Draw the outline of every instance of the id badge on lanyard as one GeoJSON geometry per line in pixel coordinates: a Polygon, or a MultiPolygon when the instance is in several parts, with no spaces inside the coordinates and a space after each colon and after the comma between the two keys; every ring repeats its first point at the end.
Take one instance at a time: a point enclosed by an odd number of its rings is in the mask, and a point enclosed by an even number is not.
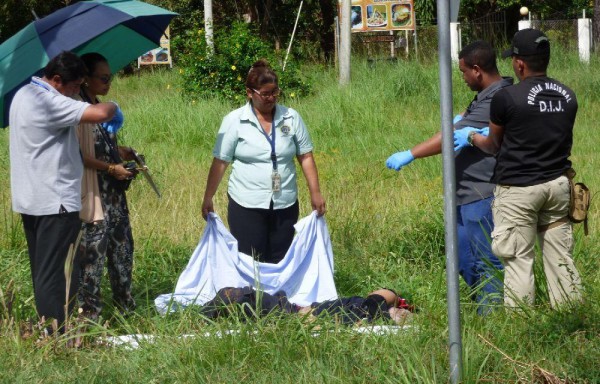
{"type": "Polygon", "coordinates": [[[273,192],[277,192],[281,191],[281,177],[277,170],[273,170],[272,177],[272,190],[273,192]]]}
{"type": "Polygon", "coordinates": [[[269,136],[260,124],[261,130],[263,134],[269,143],[271,147],[271,158],[273,166],[271,178],[272,182],[272,192],[281,192],[281,177],[277,169],[277,158],[275,149],[276,135],[276,125],[274,117],[276,111],[273,111],[273,116],[271,128],[271,139],[269,136]]]}

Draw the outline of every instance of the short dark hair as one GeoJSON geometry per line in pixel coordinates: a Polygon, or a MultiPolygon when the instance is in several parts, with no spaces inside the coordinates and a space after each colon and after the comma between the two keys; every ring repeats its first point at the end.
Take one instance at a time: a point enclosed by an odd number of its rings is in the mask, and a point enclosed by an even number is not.
{"type": "Polygon", "coordinates": [[[108,63],[107,59],[102,55],[98,53],[94,52],[90,52],[82,55],[81,58],[87,70],[87,73],[90,77],[95,71],[97,64],[102,63],[108,63]]]}
{"type": "Polygon", "coordinates": [[[534,72],[546,72],[549,64],[550,58],[550,52],[540,54],[523,56],[515,55],[513,56],[520,60],[526,63],[529,69],[534,72]]]}
{"type": "Polygon", "coordinates": [[[459,59],[463,59],[465,64],[470,67],[476,65],[481,68],[484,72],[493,73],[498,73],[498,70],[496,60],[496,54],[494,48],[488,43],[484,41],[478,40],[464,47],[459,53],[459,59]]]}
{"type": "Polygon", "coordinates": [[[81,59],[74,53],[69,51],[63,51],[58,55],[51,59],[43,70],[44,77],[48,79],[58,75],[61,79],[63,83],[67,83],[82,79],[87,73],[85,65],[81,59]]]}
{"type": "Polygon", "coordinates": [[[278,85],[278,77],[272,69],[269,64],[265,59],[260,59],[255,62],[249,70],[245,84],[247,88],[253,89],[257,89],[261,87],[266,84],[274,84],[278,85]]]}

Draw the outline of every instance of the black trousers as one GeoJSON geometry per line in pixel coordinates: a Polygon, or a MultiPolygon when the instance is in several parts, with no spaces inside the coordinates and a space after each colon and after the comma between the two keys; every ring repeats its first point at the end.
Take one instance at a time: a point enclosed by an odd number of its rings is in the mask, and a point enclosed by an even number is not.
{"type": "Polygon", "coordinates": [[[229,197],[228,212],[228,220],[230,231],[237,240],[239,251],[256,257],[260,262],[277,263],[283,259],[293,240],[295,232],[294,226],[299,218],[299,205],[298,201],[288,208],[274,210],[272,201],[269,209],[251,208],[245,208],[229,197]]]}
{"type": "MultiPolygon", "coordinates": [[[[51,318],[57,320],[61,331],[64,331],[66,290],[65,263],[70,245],[75,242],[81,227],[81,223],[78,212],[67,212],[54,215],[36,216],[21,214],[28,247],[36,308],[40,319],[43,315],[47,320],[51,318]]],[[[72,271],[69,292],[69,313],[73,308],[78,287],[78,278],[80,266],[80,258],[76,256],[72,271]]]]}

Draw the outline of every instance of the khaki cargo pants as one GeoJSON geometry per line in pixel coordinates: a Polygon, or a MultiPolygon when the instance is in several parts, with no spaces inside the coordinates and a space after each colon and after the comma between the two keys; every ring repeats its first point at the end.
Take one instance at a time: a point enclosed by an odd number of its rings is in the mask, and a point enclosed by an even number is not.
{"type": "Polygon", "coordinates": [[[570,189],[567,177],[562,176],[554,180],[542,184],[526,187],[520,187],[497,185],[494,191],[495,198],[492,209],[495,228],[492,233],[492,250],[505,267],[505,297],[504,302],[506,307],[517,307],[520,303],[533,304],[535,299],[535,289],[533,267],[535,256],[535,241],[537,236],[542,253],[544,271],[546,276],[551,304],[554,307],[567,300],[579,300],[581,296],[581,283],[579,274],[572,260],[573,236],[571,221],[565,220],[568,213],[570,189]]]}

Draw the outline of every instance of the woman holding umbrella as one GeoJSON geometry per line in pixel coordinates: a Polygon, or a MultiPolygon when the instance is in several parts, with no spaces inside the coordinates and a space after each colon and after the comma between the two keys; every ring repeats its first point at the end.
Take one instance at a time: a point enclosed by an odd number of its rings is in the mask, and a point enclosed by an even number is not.
{"type": "Polygon", "coordinates": [[[213,152],[214,158],[209,173],[202,206],[202,215],[206,219],[209,212],[214,212],[213,197],[229,163],[233,163],[228,188],[228,221],[231,233],[238,241],[238,250],[246,254],[256,256],[260,262],[277,263],[283,259],[294,237],[294,224],[298,221],[299,209],[294,158],[298,160],[307,181],[312,206],[321,216],[326,212],[325,201],[320,191],[317,169],[312,153],[313,147],[308,131],[298,112],[277,103],[280,93],[277,76],[265,60],[258,60],[249,70],[246,81],[246,94],[248,101],[246,105],[230,113],[223,119],[213,152]]]}
{"type": "MultiPolygon", "coordinates": [[[[135,174],[123,165],[123,160],[133,160],[133,152],[131,148],[118,146],[116,140],[116,131],[121,127],[104,124],[81,124],[77,129],[84,161],[84,178],[82,184],[82,206],[81,217],[83,222],[82,261],[78,300],[84,316],[93,320],[97,319],[102,308],[100,289],[100,284],[105,262],[108,261],[108,269],[114,302],[122,312],[134,310],[135,302],[131,294],[133,255],[134,246],[125,191],[135,174]]],[[[107,60],[99,53],[90,53],[80,56],[89,71],[81,88],[81,99],[92,104],[99,103],[98,96],[106,96],[111,87],[112,75],[107,60]]]]}

